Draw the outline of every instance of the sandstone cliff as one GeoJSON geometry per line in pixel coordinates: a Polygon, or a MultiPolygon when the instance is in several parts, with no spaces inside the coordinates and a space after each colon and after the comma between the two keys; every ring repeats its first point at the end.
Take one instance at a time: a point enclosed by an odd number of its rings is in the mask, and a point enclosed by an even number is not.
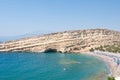
{"type": "Polygon", "coordinates": [[[47,34],[40,36],[31,37],[17,40],[11,41],[0,43],[0,51],[19,51],[36,52],[45,52],[50,51],[67,52],[78,52],[87,51],[92,48],[97,47],[99,47],[101,45],[114,45],[112,44],[120,45],[120,32],[116,31],[109,30],[105,29],[90,29],[86,30],[82,30],[68,31],[67,31],[55,33],[47,34]]]}

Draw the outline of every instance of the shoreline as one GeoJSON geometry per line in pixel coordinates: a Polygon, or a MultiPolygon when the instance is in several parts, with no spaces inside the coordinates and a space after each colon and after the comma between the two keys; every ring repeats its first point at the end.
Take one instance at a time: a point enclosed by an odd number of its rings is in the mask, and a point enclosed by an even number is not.
{"type": "Polygon", "coordinates": [[[113,53],[107,52],[96,51],[94,52],[85,52],[81,54],[85,54],[90,55],[97,57],[106,63],[107,66],[110,71],[110,74],[107,76],[111,76],[115,77],[115,80],[120,80],[120,58],[120,54],[113,53]],[[117,59],[119,60],[119,62],[114,61],[117,59]]]}
{"type": "MultiPolygon", "coordinates": [[[[79,53],[81,52],[77,52],[79,54],[80,53],[80,54],[84,54],[96,57],[98,58],[105,63],[110,72],[108,76],[112,76],[115,77],[115,80],[120,80],[120,54],[107,52],[97,51],[91,52],[87,51],[89,52],[83,52],[79,53]],[[117,59],[119,59],[119,63],[117,64],[118,63],[114,61],[117,59]]],[[[73,52],[75,53],[77,53],[75,52],[73,52]]]]}

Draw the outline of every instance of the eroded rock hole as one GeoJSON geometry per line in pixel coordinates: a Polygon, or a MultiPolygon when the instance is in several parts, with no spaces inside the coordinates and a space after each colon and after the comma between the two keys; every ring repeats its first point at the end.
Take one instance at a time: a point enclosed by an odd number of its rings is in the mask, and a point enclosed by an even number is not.
{"type": "Polygon", "coordinates": [[[57,49],[48,48],[50,49],[46,49],[44,52],[46,53],[57,52],[57,49]]]}

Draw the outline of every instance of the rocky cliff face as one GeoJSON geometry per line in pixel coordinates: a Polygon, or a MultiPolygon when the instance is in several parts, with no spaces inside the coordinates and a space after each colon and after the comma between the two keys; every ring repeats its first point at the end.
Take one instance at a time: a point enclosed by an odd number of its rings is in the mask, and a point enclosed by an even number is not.
{"type": "Polygon", "coordinates": [[[90,29],[88,30],[84,30],[68,31],[60,32],[56,33],[48,34],[41,36],[31,37],[18,40],[11,41],[2,43],[0,43],[0,51],[19,51],[36,52],[47,52],[51,51],[64,52],[76,52],[89,51],[89,49],[100,46],[101,45],[107,45],[120,44],[120,32],[104,29],[90,29]]]}

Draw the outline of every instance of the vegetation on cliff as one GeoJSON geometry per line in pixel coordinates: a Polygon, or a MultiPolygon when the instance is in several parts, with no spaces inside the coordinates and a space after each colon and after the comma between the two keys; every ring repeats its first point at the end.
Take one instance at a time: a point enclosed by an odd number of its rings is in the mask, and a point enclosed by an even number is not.
{"type": "Polygon", "coordinates": [[[36,52],[57,52],[63,52],[61,53],[68,52],[83,52],[87,51],[91,48],[94,48],[96,45],[96,49],[92,49],[90,50],[92,51],[97,50],[97,49],[103,51],[116,52],[120,52],[120,46],[116,46],[115,46],[112,44],[118,44],[120,45],[120,32],[111,30],[103,29],[87,29],[85,30],[79,30],[67,31],[54,33],[48,34],[37,36],[25,38],[17,40],[8,41],[6,42],[0,43],[0,52],[15,51],[36,52]],[[98,46],[100,45],[109,45],[107,46],[98,46]],[[114,46],[110,46],[111,45],[113,45],[114,46]],[[51,49],[53,50],[50,50],[51,49]]]}
{"type": "Polygon", "coordinates": [[[116,44],[112,45],[108,45],[102,46],[102,45],[98,47],[92,48],[90,50],[92,53],[94,50],[105,51],[116,53],[120,53],[120,45],[114,45],[116,44]]]}
{"type": "Polygon", "coordinates": [[[113,77],[108,77],[107,80],[115,80],[115,78],[113,77]]]}

